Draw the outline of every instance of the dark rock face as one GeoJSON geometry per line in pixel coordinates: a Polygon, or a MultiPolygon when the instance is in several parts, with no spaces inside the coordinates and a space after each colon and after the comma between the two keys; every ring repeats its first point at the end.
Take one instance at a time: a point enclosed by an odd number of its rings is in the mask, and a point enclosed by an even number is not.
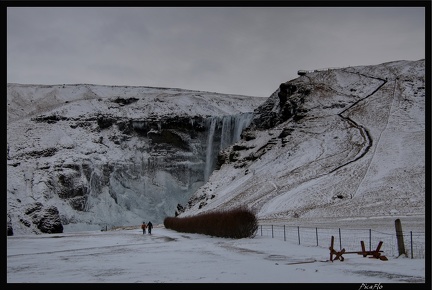
{"type": "Polygon", "coordinates": [[[254,111],[255,116],[249,129],[253,130],[257,129],[262,130],[273,128],[277,125],[282,123],[293,117],[294,119],[301,112],[305,111],[301,109],[305,99],[310,93],[312,88],[307,85],[303,84],[300,86],[286,82],[281,84],[277,92],[273,93],[271,97],[254,111]]]}
{"type": "MultiPolygon", "coordinates": [[[[36,203],[29,205],[26,209],[25,213],[31,220],[34,225],[43,233],[63,233],[63,226],[61,222],[58,209],[54,206],[43,206],[43,204],[37,201],[36,203]]],[[[27,226],[30,225],[27,223],[23,223],[27,226]]]]}
{"type": "Polygon", "coordinates": [[[284,128],[278,137],[279,138],[283,138],[288,136],[292,134],[291,133],[295,130],[294,129],[288,128],[284,128]]]}
{"type": "Polygon", "coordinates": [[[123,106],[125,105],[129,105],[130,104],[138,101],[138,99],[136,98],[123,98],[119,97],[112,101],[115,103],[117,103],[123,106]]]}
{"type": "Polygon", "coordinates": [[[7,236],[13,236],[13,230],[12,223],[9,213],[7,216],[7,236]]]}
{"type": "Polygon", "coordinates": [[[45,122],[49,124],[52,124],[62,120],[66,120],[68,118],[61,116],[59,116],[55,114],[53,115],[48,116],[42,115],[32,119],[33,121],[38,122],[45,122]]]}
{"type": "Polygon", "coordinates": [[[297,89],[296,85],[284,83],[282,83],[279,88],[279,92],[278,95],[280,102],[281,106],[285,104],[287,100],[287,97],[293,94],[297,89]]]}
{"type": "Polygon", "coordinates": [[[58,184],[60,185],[58,188],[59,192],[58,193],[59,197],[64,199],[78,196],[82,196],[86,193],[87,189],[86,187],[80,184],[77,184],[77,180],[79,180],[78,172],[74,170],[71,174],[66,174],[60,173],[58,176],[58,184]]]}
{"type": "Polygon", "coordinates": [[[7,227],[7,236],[13,236],[13,230],[12,225],[8,224],[7,227]]]}
{"type": "Polygon", "coordinates": [[[63,226],[60,220],[59,213],[58,209],[54,206],[50,206],[45,208],[41,211],[39,222],[38,220],[37,227],[44,233],[62,233],[63,231],[63,226]]]}
{"type": "MultiPolygon", "coordinates": [[[[255,130],[264,130],[272,128],[286,121],[291,118],[296,122],[300,121],[304,117],[307,110],[302,107],[305,97],[310,94],[312,87],[308,87],[304,84],[301,86],[286,82],[288,83],[282,83],[277,91],[260,106],[254,110],[254,117],[249,127],[244,130],[241,135],[243,140],[248,141],[255,139],[255,130]]],[[[239,160],[238,155],[239,157],[238,151],[249,149],[249,148],[236,145],[226,151],[219,152],[217,160],[217,165],[216,169],[220,169],[223,164],[227,163],[231,163],[239,160]]],[[[274,145],[276,141],[272,140],[262,148],[261,148],[254,154],[247,157],[246,160],[253,161],[257,159],[274,145]]],[[[282,132],[278,138],[282,139],[292,133],[293,129],[287,129],[282,132]]],[[[236,166],[238,168],[245,167],[244,163],[236,166]]]]}
{"type": "Polygon", "coordinates": [[[174,130],[167,129],[169,130],[152,131],[148,132],[147,135],[151,141],[155,144],[163,144],[179,148],[186,151],[190,151],[190,149],[187,141],[182,139],[182,137],[174,130]]]}
{"type": "Polygon", "coordinates": [[[111,118],[104,116],[100,116],[97,120],[98,125],[101,129],[105,129],[111,127],[115,121],[113,118],[111,118]]]}

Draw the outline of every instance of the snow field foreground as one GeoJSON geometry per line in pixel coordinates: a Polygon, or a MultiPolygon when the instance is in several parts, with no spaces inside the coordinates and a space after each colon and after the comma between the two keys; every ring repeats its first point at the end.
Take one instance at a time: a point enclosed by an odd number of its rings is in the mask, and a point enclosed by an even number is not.
{"type": "Polygon", "coordinates": [[[138,226],[130,230],[74,232],[61,234],[13,236],[7,238],[7,283],[355,283],[355,289],[359,289],[362,284],[371,286],[377,283],[425,283],[425,259],[396,258],[391,257],[386,261],[354,254],[346,255],[344,261],[329,261],[329,252],[328,248],[301,245],[265,236],[258,235],[253,238],[237,239],[226,239],[197,234],[181,233],[166,229],[161,225],[156,225],[151,235],[142,233],[138,226]]]}

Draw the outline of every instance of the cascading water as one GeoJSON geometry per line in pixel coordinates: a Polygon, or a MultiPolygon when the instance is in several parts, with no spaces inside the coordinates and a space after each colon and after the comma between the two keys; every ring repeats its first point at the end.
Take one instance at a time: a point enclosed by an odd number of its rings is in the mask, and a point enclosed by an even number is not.
{"type": "Polygon", "coordinates": [[[206,182],[208,179],[210,175],[213,168],[213,159],[214,161],[213,154],[214,156],[213,149],[213,144],[215,129],[217,121],[217,117],[213,117],[211,118],[210,119],[210,124],[209,131],[207,139],[206,158],[204,173],[204,181],[206,182]]]}
{"type": "Polygon", "coordinates": [[[233,138],[234,129],[233,126],[232,118],[228,117],[224,117],[222,120],[222,129],[221,136],[220,149],[223,149],[232,144],[233,138]]]}
{"type": "Polygon", "coordinates": [[[253,113],[245,113],[243,114],[209,118],[207,125],[209,129],[207,139],[206,157],[204,175],[204,180],[206,183],[215,167],[215,162],[219,151],[224,149],[236,142],[240,140],[241,133],[245,128],[249,126],[253,118],[253,113]],[[221,142],[217,143],[218,139],[221,142]]]}

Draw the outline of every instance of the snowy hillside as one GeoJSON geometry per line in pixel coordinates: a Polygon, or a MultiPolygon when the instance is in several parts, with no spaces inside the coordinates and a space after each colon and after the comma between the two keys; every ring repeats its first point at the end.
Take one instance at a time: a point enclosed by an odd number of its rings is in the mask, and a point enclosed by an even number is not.
{"type": "Polygon", "coordinates": [[[225,209],[246,205],[255,210],[261,223],[321,221],[331,221],[352,218],[417,216],[424,220],[425,203],[425,60],[413,61],[396,61],[373,66],[363,66],[314,71],[286,83],[255,111],[255,117],[250,128],[243,135],[243,139],[226,149],[219,157],[220,169],[214,171],[207,183],[200,188],[185,206],[185,212],[179,216],[188,216],[217,209],[225,209]]]}
{"type": "Polygon", "coordinates": [[[151,219],[155,224],[162,223],[165,216],[189,216],[204,212],[246,205],[256,212],[260,223],[289,223],[382,217],[393,218],[403,216],[417,217],[424,222],[425,200],[425,60],[413,61],[396,61],[377,65],[313,71],[283,84],[267,99],[252,97],[175,89],[140,87],[117,87],[94,85],[60,85],[52,86],[8,84],[7,101],[7,131],[8,153],[7,178],[8,224],[16,234],[86,230],[104,227],[134,225],[151,219]]]}
{"type": "Polygon", "coordinates": [[[57,232],[90,229],[110,228],[114,226],[140,224],[144,220],[151,220],[160,224],[167,215],[173,215],[179,203],[185,203],[196,189],[204,183],[215,166],[218,151],[240,138],[240,133],[250,122],[253,116],[252,111],[265,99],[252,97],[186,90],[143,87],[129,87],[90,85],[55,85],[51,86],[8,84],[7,105],[7,128],[8,160],[7,173],[8,223],[16,234],[22,233],[57,232]]]}

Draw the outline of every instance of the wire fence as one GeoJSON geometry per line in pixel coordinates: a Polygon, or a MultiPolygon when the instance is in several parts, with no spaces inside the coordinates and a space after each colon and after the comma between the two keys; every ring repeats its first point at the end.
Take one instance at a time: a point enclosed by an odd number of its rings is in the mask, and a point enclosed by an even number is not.
{"type": "MultiPolygon", "coordinates": [[[[367,250],[374,251],[381,240],[383,243],[380,250],[388,257],[396,257],[400,256],[399,251],[398,238],[396,232],[391,233],[387,233],[369,229],[337,229],[304,227],[279,225],[259,225],[257,235],[264,236],[269,236],[289,242],[307,246],[315,246],[325,248],[329,248],[332,236],[334,236],[334,249],[344,249],[348,252],[355,252],[361,250],[361,241],[363,241],[367,250]]],[[[409,233],[399,233],[400,238],[403,238],[404,254],[411,259],[425,259],[426,254],[425,239],[425,232],[414,232],[410,231],[409,233]]]]}

